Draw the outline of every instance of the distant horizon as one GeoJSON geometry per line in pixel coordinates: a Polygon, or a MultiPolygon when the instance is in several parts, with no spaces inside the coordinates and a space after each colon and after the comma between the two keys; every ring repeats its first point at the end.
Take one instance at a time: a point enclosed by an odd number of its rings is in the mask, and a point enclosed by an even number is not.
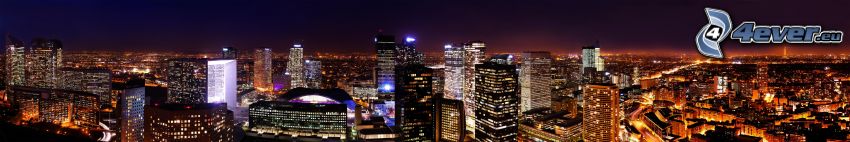
{"type": "MultiPolygon", "coordinates": [[[[818,1],[819,7],[800,7],[796,10],[765,11],[761,9],[798,6],[799,2],[791,0],[781,0],[768,2],[756,1],[689,1],[667,0],[632,1],[542,1],[524,2],[520,5],[514,2],[505,1],[342,1],[205,1],[201,3],[188,1],[76,2],[50,0],[46,1],[0,1],[0,33],[8,33],[26,42],[35,37],[56,38],[62,40],[69,51],[94,50],[204,52],[214,52],[224,46],[233,46],[242,49],[269,47],[278,50],[288,48],[295,40],[303,40],[308,54],[318,51],[345,53],[355,52],[370,53],[373,48],[372,39],[377,34],[395,35],[397,41],[407,37],[416,37],[418,48],[427,53],[440,52],[444,44],[479,40],[487,42],[489,52],[549,51],[557,54],[578,53],[581,47],[600,41],[603,52],[616,53],[626,52],[667,54],[683,52],[696,53],[693,37],[707,21],[704,12],[705,7],[722,9],[730,13],[734,23],[754,20],[764,24],[787,24],[822,25],[825,29],[850,31],[850,21],[841,14],[822,14],[827,13],[845,13],[842,6],[850,5],[850,1],[818,1]]],[[[770,51],[769,46],[782,46],[777,44],[757,45],[744,45],[730,41],[724,43],[724,47],[730,54],[763,52],[770,51]]],[[[850,53],[844,42],[833,45],[788,45],[793,46],[819,46],[825,49],[793,49],[800,54],[815,53],[850,53]]]]}
{"type": "MultiPolygon", "coordinates": [[[[602,52],[602,56],[617,55],[657,56],[665,57],[678,56],[703,56],[696,52],[689,52],[683,51],[679,52],[671,51],[666,51],[662,53],[651,51],[606,51],[603,47],[602,52]]],[[[165,53],[188,54],[218,54],[221,52],[211,51],[166,51],[150,50],[142,51],[120,50],[68,50],[66,48],[62,50],[67,53],[105,52],[130,53],[165,53]]],[[[784,56],[783,52],[781,48],[777,48],[768,50],[764,52],[757,52],[749,51],[751,52],[734,51],[726,54],[731,57],[740,56],[784,56]]],[[[789,48],[787,55],[795,56],[808,55],[845,55],[850,56],[850,52],[845,51],[839,52],[820,53],[817,51],[798,51],[802,49],[810,49],[806,48],[797,49],[789,48]]],[[[304,51],[305,56],[312,56],[320,54],[347,55],[368,56],[372,56],[376,53],[369,51],[359,52],[326,52],[304,51]]],[[[573,52],[556,52],[546,51],[555,55],[573,55],[577,56],[581,54],[580,48],[573,52]]],[[[527,51],[516,51],[512,52],[487,52],[486,55],[503,54],[519,54],[527,51]]],[[[273,53],[282,54],[288,54],[288,49],[278,49],[272,48],[273,53]]],[[[424,52],[422,53],[428,56],[443,56],[443,52],[424,52]]],[[[250,54],[241,51],[250,51],[250,49],[259,49],[257,48],[236,48],[242,54],[250,54]]],[[[527,50],[530,51],[544,51],[546,50],[527,50]]],[[[767,47],[770,48],[776,48],[774,47],[767,47]]]]}

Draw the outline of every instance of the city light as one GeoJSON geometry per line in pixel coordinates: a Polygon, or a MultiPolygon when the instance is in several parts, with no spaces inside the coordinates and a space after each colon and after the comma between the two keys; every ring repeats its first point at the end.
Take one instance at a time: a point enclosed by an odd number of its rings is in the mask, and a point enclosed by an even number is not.
{"type": "Polygon", "coordinates": [[[392,92],[394,90],[394,86],[391,84],[382,84],[381,87],[380,87],[382,91],[387,92],[392,92]]]}
{"type": "Polygon", "coordinates": [[[248,2],[88,2],[69,4],[52,1],[0,2],[3,39],[0,59],[0,139],[14,142],[67,141],[187,142],[298,141],[368,142],[375,141],[458,142],[633,142],[736,141],[755,142],[850,141],[850,49],[841,39],[849,27],[833,27],[850,21],[842,16],[848,6],[844,1],[819,1],[817,6],[800,6],[799,2],[784,0],[747,3],[709,1],[683,4],[666,0],[639,5],[625,0],[604,1],[525,1],[520,3],[495,1],[418,1],[337,1],[330,2],[302,1],[281,3],[264,1],[248,2]],[[805,23],[800,26],[775,25],[745,21],[769,21],[777,23],[805,23]],[[774,7],[794,7],[792,12],[764,12],[774,7]]]}

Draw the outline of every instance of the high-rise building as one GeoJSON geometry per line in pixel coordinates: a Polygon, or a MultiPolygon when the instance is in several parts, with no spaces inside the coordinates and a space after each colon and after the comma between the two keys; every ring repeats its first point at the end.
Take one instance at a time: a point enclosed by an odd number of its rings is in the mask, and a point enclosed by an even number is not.
{"type": "Polygon", "coordinates": [[[316,89],[320,89],[322,85],[322,66],[321,61],[315,60],[305,60],[304,65],[305,72],[304,75],[306,86],[308,88],[316,89]]]}
{"type": "Polygon", "coordinates": [[[118,95],[118,104],[117,111],[120,111],[120,116],[118,128],[118,141],[123,142],[143,142],[144,118],[145,90],[144,81],[143,79],[136,79],[134,80],[130,80],[125,83],[120,85],[118,89],[122,89],[121,94],[118,95]]]}
{"type": "Polygon", "coordinates": [[[762,93],[768,92],[767,91],[769,87],[770,78],[769,73],[770,69],[768,63],[761,62],[756,64],[757,68],[756,77],[756,85],[758,90],[762,93]]]}
{"type": "Polygon", "coordinates": [[[639,68],[640,67],[635,66],[632,71],[633,71],[632,76],[632,81],[633,85],[640,85],[641,74],[639,68]]]}
{"type": "Polygon", "coordinates": [[[582,72],[588,72],[588,68],[592,68],[596,71],[604,71],[604,61],[605,60],[600,57],[601,51],[597,44],[592,46],[588,46],[582,47],[582,72]]]}
{"type": "Polygon", "coordinates": [[[448,44],[444,46],[444,52],[445,68],[444,72],[445,79],[444,94],[444,98],[460,100],[463,100],[464,96],[463,94],[464,92],[463,88],[464,88],[465,75],[464,68],[464,51],[461,45],[456,45],[448,44]]]}
{"type": "Polygon", "coordinates": [[[237,107],[237,65],[237,61],[232,59],[215,59],[207,61],[207,98],[205,103],[227,103],[228,109],[233,110],[237,107]]]}
{"type": "Polygon", "coordinates": [[[421,53],[416,50],[415,42],[416,44],[416,39],[412,37],[406,37],[403,44],[395,47],[397,52],[396,55],[397,64],[400,65],[423,64],[424,60],[424,54],[421,53]]]}
{"type": "Polygon", "coordinates": [[[291,84],[290,88],[305,87],[307,87],[305,80],[304,62],[303,55],[303,51],[302,44],[298,42],[296,42],[290,50],[289,56],[289,60],[287,66],[286,73],[290,74],[291,80],[291,84]]]}
{"type": "Polygon", "coordinates": [[[236,61],[231,59],[202,59],[182,58],[169,61],[168,80],[168,103],[190,104],[213,103],[227,103],[227,106],[232,109],[236,107],[236,84],[237,80],[236,75],[236,61]]]}
{"type": "Polygon", "coordinates": [[[160,104],[152,106],[145,106],[144,113],[144,142],[181,141],[227,142],[235,141],[234,133],[233,112],[227,109],[226,104],[216,103],[202,103],[198,104],[160,104]]]}
{"type": "Polygon", "coordinates": [[[6,35],[5,44],[6,49],[5,54],[5,82],[7,86],[24,86],[26,81],[26,66],[27,62],[26,60],[27,56],[23,41],[19,40],[15,38],[10,35],[6,35]]]}
{"type": "Polygon", "coordinates": [[[258,91],[262,92],[271,91],[273,90],[272,77],[273,70],[272,69],[272,52],[270,48],[264,48],[260,49],[256,49],[254,53],[253,72],[253,85],[258,91]]]}
{"type": "Polygon", "coordinates": [[[238,59],[238,50],[236,48],[232,47],[224,47],[222,48],[221,57],[223,59],[238,59]]]}
{"type": "Polygon", "coordinates": [[[173,59],[168,62],[168,69],[167,80],[168,90],[167,103],[193,104],[207,103],[208,81],[207,83],[208,71],[207,59],[198,59],[183,58],[179,59],[173,59]]]}
{"type": "Polygon", "coordinates": [[[523,112],[534,109],[551,107],[552,89],[552,74],[551,68],[552,60],[550,52],[538,51],[533,52],[524,52],[522,56],[522,61],[519,78],[521,89],[521,112],[523,112]]]}
{"type": "Polygon", "coordinates": [[[251,104],[249,108],[249,124],[246,134],[251,140],[254,137],[274,139],[278,141],[349,141],[353,139],[352,134],[356,114],[355,113],[356,105],[351,97],[341,89],[318,89],[296,88],[289,91],[275,101],[261,101],[251,104]]]}
{"type": "Polygon", "coordinates": [[[27,73],[28,80],[26,81],[31,87],[54,89],[58,87],[59,74],[58,69],[62,67],[62,43],[58,40],[52,39],[37,38],[32,41],[32,47],[28,55],[27,73]]]}
{"type": "MultiPolygon", "coordinates": [[[[438,65],[434,66],[428,66],[428,68],[432,69],[434,73],[433,72],[432,79],[432,89],[434,94],[440,94],[440,95],[435,97],[440,98],[441,98],[445,96],[446,95],[442,95],[445,88],[445,67],[441,65],[438,65]]],[[[462,99],[457,99],[460,100],[462,99]]]]}
{"type": "Polygon", "coordinates": [[[437,119],[437,131],[438,141],[453,142],[464,142],[465,133],[465,119],[463,107],[463,103],[461,100],[457,100],[442,98],[438,98],[436,102],[438,106],[437,117],[440,117],[437,119]]]}
{"type": "Polygon", "coordinates": [[[64,68],[60,69],[61,74],[60,81],[62,85],[58,86],[58,88],[66,90],[81,91],[91,93],[99,96],[99,105],[104,106],[112,106],[112,100],[114,99],[111,94],[112,84],[111,72],[107,69],[92,68],[92,69],[64,68]]]}
{"type": "Polygon", "coordinates": [[[285,71],[282,73],[274,74],[272,80],[273,78],[273,90],[277,91],[281,91],[286,90],[293,89],[291,85],[292,81],[291,75],[287,72],[285,71]]]}
{"type": "Polygon", "coordinates": [[[604,59],[600,57],[601,53],[598,43],[591,46],[586,46],[582,48],[582,59],[581,74],[582,78],[581,79],[583,83],[611,83],[611,78],[607,74],[604,67],[605,63],[604,64],[604,59]]]}
{"type": "Polygon", "coordinates": [[[253,60],[251,59],[238,59],[237,62],[237,80],[238,78],[237,84],[239,85],[239,89],[238,92],[242,92],[248,90],[253,90],[254,88],[252,84],[253,84],[253,80],[254,76],[253,71],[253,60]]]}
{"type": "Polygon", "coordinates": [[[375,37],[375,46],[377,53],[377,64],[375,79],[378,92],[378,98],[386,100],[392,99],[395,91],[394,85],[395,83],[394,79],[396,62],[395,58],[396,52],[396,45],[395,41],[394,36],[386,35],[379,35],[375,37]]]}
{"type": "Polygon", "coordinates": [[[435,126],[434,124],[436,115],[435,110],[435,99],[432,86],[432,80],[433,70],[420,64],[412,64],[414,65],[399,66],[396,70],[396,90],[395,95],[396,99],[396,110],[401,111],[396,113],[396,124],[400,126],[401,130],[401,141],[422,142],[431,142],[435,141],[435,126]]]}
{"type": "Polygon", "coordinates": [[[513,56],[504,54],[493,56],[490,61],[476,65],[475,72],[475,82],[476,90],[475,94],[476,106],[475,113],[476,117],[475,121],[476,125],[475,140],[482,142],[500,142],[517,141],[518,131],[519,102],[518,89],[519,88],[516,70],[516,66],[511,64],[513,56]]]}
{"type": "Polygon", "coordinates": [[[617,87],[612,84],[589,84],[584,87],[583,96],[584,105],[583,103],[582,138],[586,141],[617,141],[619,125],[619,95],[617,87]]]}
{"type": "MultiPolygon", "coordinates": [[[[475,91],[475,84],[472,82],[475,82],[475,65],[484,62],[486,57],[485,54],[486,48],[486,44],[482,41],[472,41],[463,44],[463,48],[464,52],[463,57],[464,74],[463,79],[463,99],[465,103],[465,108],[466,114],[475,114],[474,112],[476,108],[476,102],[474,99],[476,94],[475,91]]],[[[476,115],[467,115],[467,130],[472,131],[474,134],[476,125],[475,120],[476,115]]]]}

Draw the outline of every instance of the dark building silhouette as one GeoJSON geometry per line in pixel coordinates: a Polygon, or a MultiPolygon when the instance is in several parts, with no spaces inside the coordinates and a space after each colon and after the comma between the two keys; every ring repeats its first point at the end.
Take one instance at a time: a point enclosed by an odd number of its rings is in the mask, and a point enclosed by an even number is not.
{"type": "Polygon", "coordinates": [[[432,80],[433,70],[417,63],[413,65],[399,66],[396,69],[396,109],[401,111],[396,113],[396,124],[400,126],[401,130],[400,141],[415,141],[420,142],[435,141],[435,119],[436,115],[434,99],[436,99],[432,88],[432,80]]]}
{"type": "Polygon", "coordinates": [[[476,119],[476,128],[475,137],[477,141],[486,142],[502,142],[517,141],[518,129],[519,104],[518,87],[518,76],[516,72],[516,66],[512,64],[513,55],[496,55],[486,62],[475,65],[475,98],[477,107],[475,111],[476,119]]]}

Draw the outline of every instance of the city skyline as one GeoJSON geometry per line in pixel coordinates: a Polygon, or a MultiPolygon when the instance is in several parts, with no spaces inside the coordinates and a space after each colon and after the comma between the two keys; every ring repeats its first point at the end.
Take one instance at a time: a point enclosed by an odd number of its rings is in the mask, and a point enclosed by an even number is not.
{"type": "Polygon", "coordinates": [[[842,40],[847,21],[840,13],[850,2],[833,1],[813,2],[823,7],[805,6],[786,0],[768,2],[757,0],[729,2],[661,0],[639,1],[388,1],[236,1],[174,2],[152,1],[124,2],[69,2],[49,0],[36,2],[0,2],[0,33],[4,34],[3,51],[0,58],[0,141],[195,142],[629,142],[761,142],[850,141],[850,50],[842,40]]]}
{"type": "MultiPolygon", "coordinates": [[[[426,53],[440,52],[442,46],[453,41],[461,42],[477,40],[488,41],[492,53],[516,52],[517,47],[526,50],[546,50],[555,54],[576,53],[576,49],[597,41],[610,53],[654,54],[662,51],[680,54],[693,54],[693,35],[705,21],[703,8],[708,7],[727,9],[735,22],[758,20],[767,24],[794,24],[809,25],[818,24],[838,30],[850,30],[839,14],[821,14],[826,13],[842,13],[840,6],[849,4],[845,1],[817,1],[821,6],[796,10],[764,11],[760,8],[793,7],[798,3],[789,0],[765,2],[751,1],[735,2],[684,1],[655,0],[649,1],[592,2],[546,1],[524,3],[520,6],[513,6],[513,2],[417,2],[383,1],[350,2],[342,1],[304,2],[246,2],[216,1],[200,3],[188,2],[63,2],[59,1],[19,2],[8,1],[0,3],[0,33],[9,33],[24,39],[39,37],[64,39],[67,51],[113,50],[126,51],[142,51],[215,52],[217,48],[230,46],[247,51],[255,48],[268,47],[278,51],[287,51],[292,40],[304,40],[305,53],[325,52],[338,53],[356,52],[368,54],[372,51],[359,49],[372,47],[368,40],[381,30],[384,34],[417,37],[419,50],[426,53]],[[334,23],[345,23],[351,26],[339,26],[334,23]]],[[[791,54],[832,53],[850,53],[843,45],[806,45],[794,44],[772,45],[747,45],[728,42],[724,45],[730,54],[779,54],[783,52],[773,47],[788,46],[791,54]]]]}

